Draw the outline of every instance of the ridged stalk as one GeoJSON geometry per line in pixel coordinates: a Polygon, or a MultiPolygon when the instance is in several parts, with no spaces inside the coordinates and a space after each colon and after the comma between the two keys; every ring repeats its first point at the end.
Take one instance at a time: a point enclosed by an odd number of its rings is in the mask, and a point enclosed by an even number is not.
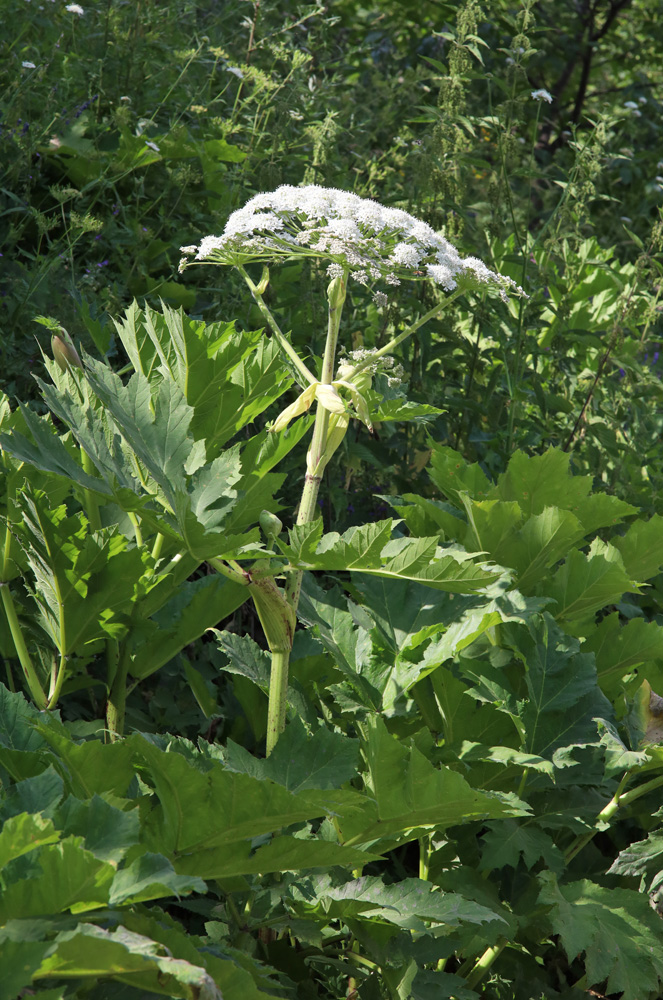
{"type": "Polygon", "coordinates": [[[46,696],[40,684],[25,642],[8,583],[0,583],[0,592],[2,596],[3,605],[16,651],[23,671],[28,688],[37,708],[43,711],[47,706],[46,696]]]}
{"type": "MultiPolygon", "coordinates": [[[[0,590],[3,606],[19,661],[29,690],[37,708],[43,711],[47,706],[47,700],[46,695],[39,681],[33,662],[29,653],[18,617],[9,584],[11,555],[11,550],[13,543],[13,537],[7,520],[5,532],[4,554],[0,580],[0,590]]],[[[9,508],[10,495],[7,499],[7,508],[9,508]]]]}

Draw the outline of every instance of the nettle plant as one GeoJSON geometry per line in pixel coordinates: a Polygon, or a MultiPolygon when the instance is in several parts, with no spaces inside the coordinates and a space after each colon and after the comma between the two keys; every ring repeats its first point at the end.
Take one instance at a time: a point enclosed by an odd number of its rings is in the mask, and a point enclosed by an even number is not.
{"type": "MultiPolygon", "coordinates": [[[[134,996],[136,990],[183,998],[338,997],[396,1000],[571,997],[592,987],[633,1000],[660,996],[661,790],[663,783],[659,691],[663,682],[663,626],[639,615],[638,596],[663,566],[663,518],[641,519],[635,506],[592,489],[591,477],[570,474],[569,457],[555,448],[538,457],[516,452],[496,482],[456,451],[431,439],[427,490],[383,498],[399,516],[325,534],[317,500],[324,470],[354,419],[366,424],[431,416],[436,410],[404,398],[392,352],[462,292],[521,292],[411,216],[340,191],[286,188],[256,198],[230,218],[224,234],[186,249],[184,263],[233,265],[242,272],[272,335],[133,306],[116,328],[130,362],[118,375],[57,334],[42,393],[57,421],[4,401],[0,412],[5,521],[2,555],[0,642],[11,690],[0,688],[0,880],[0,959],[11,972],[0,998],[43,985],[47,996],[80,997],[134,996]],[[123,736],[126,694],[209,630],[258,745],[266,737],[265,757],[230,739],[224,744],[136,732],[123,736]],[[304,256],[319,259],[329,272],[327,341],[319,369],[295,351],[264,300],[269,274],[253,280],[251,265],[304,256]],[[378,301],[402,280],[431,281],[440,302],[378,350],[340,353],[341,316],[350,281],[374,286],[378,301]],[[284,465],[309,432],[302,497],[286,542],[279,517],[284,465]],[[107,696],[106,724],[64,724],[51,709],[102,682],[107,696]],[[214,628],[252,599],[269,650],[248,636],[214,628]],[[296,384],[298,395],[265,427],[259,418],[296,384]],[[20,664],[34,708],[14,688],[13,663],[20,664]]],[[[211,715],[212,687],[184,657],[185,677],[211,715]]]]}

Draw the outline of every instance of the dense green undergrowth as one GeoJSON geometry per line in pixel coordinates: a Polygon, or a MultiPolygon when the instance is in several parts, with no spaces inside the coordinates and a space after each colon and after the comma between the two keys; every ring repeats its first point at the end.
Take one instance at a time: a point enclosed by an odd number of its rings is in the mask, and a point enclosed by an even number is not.
{"type": "Polygon", "coordinates": [[[560,996],[580,982],[636,999],[658,990],[658,791],[663,782],[658,715],[663,629],[656,621],[657,588],[648,590],[646,617],[638,604],[663,563],[660,521],[569,471],[569,456],[555,448],[533,457],[517,451],[497,481],[429,436],[431,490],[382,498],[398,516],[325,535],[321,519],[294,529],[275,550],[287,565],[306,570],[288,697],[290,722],[271,756],[262,758],[270,657],[247,631],[210,629],[244,603],[240,585],[192,572],[209,559],[246,560],[265,551],[255,522],[284,482],[273,466],[296,445],[307,420],[279,437],[258,432],[227,448],[234,433],[291,384],[272,345],[223,323],[208,327],[177,314],[132,309],[118,329],[137,374],[126,384],[91,359],[84,378],[48,363],[54,384],[43,383],[44,396],[64,426],[4,404],[2,430],[8,527],[4,546],[2,655],[7,665],[21,663],[37,711],[19,691],[2,693],[3,845],[2,959],[13,971],[2,987],[8,1000],[32,983],[43,996],[332,996],[355,988],[361,996],[560,996]],[[157,734],[158,723],[132,694],[173,661],[212,725],[205,738],[157,734]],[[126,694],[132,734],[107,743],[108,731],[122,732],[126,694]],[[230,412],[215,401],[242,388],[230,412]],[[106,722],[89,712],[109,698],[106,722]]]}
{"type": "MultiPolygon", "coordinates": [[[[541,4],[464,3],[214,4],[57,4],[6,0],[2,68],[0,526],[0,1000],[144,1000],[157,996],[225,1000],[267,996],[309,1000],[535,1000],[597,994],[628,1000],[655,1000],[661,993],[663,590],[660,416],[660,66],[655,3],[541,4]],[[178,275],[179,248],[216,232],[249,196],[284,183],[332,185],[413,213],[522,286],[528,296],[507,301],[465,293],[396,350],[406,382],[395,390],[378,374],[368,396],[372,421],[354,420],[323,475],[317,519],[294,525],[312,419],[305,414],[276,434],[271,422],[299,393],[291,368],[234,270],[203,267],[178,275]],[[267,757],[270,646],[254,588],[304,573],[287,690],[288,725],[267,757]],[[46,338],[63,324],[78,345],[84,367],[55,364],[46,338]],[[293,527],[283,534],[264,530],[265,509],[293,527]]],[[[305,363],[318,372],[325,344],[327,277],[317,261],[299,260],[271,270],[263,298],[305,363]]],[[[340,341],[343,349],[381,347],[440,302],[431,284],[412,282],[380,310],[362,288],[348,289],[340,341]]]]}

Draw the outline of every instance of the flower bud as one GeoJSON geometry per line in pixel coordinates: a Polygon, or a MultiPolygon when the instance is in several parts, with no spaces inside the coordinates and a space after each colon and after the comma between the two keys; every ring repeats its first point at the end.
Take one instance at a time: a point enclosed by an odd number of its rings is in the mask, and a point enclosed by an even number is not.
{"type": "Polygon", "coordinates": [[[346,297],[346,286],[345,275],[340,275],[332,279],[327,290],[327,296],[330,308],[335,309],[342,307],[346,297]]]}
{"type": "Polygon", "coordinates": [[[269,284],[270,274],[268,266],[263,266],[263,268],[260,282],[256,287],[256,292],[262,296],[265,292],[269,284]]]}
{"type": "Polygon", "coordinates": [[[66,340],[57,335],[53,335],[51,339],[51,346],[54,359],[60,369],[64,372],[68,371],[72,367],[77,367],[81,369],[83,367],[77,351],[73,344],[65,333],[66,340]]]}
{"type": "Polygon", "coordinates": [[[268,540],[272,540],[279,536],[283,529],[283,523],[276,515],[264,509],[259,516],[259,523],[262,530],[268,540]]]}
{"type": "Polygon", "coordinates": [[[361,392],[365,392],[372,387],[373,373],[370,367],[364,369],[355,375],[356,362],[352,362],[344,359],[339,365],[337,370],[336,379],[345,382],[350,382],[361,392]]]}

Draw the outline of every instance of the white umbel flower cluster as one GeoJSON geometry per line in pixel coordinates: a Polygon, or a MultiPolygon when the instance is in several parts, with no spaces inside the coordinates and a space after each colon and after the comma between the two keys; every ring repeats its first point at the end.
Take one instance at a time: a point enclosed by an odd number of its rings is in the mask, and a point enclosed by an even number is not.
{"type": "Polygon", "coordinates": [[[431,279],[449,293],[459,287],[493,287],[505,298],[508,291],[522,293],[522,289],[511,280],[492,271],[481,261],[473,257],[462,258],[452,244],[426,224],[403,210],[391,208],[342,190],[311,185],[306,187],[283,186],[273,192],[258,194],[230,216],[221,236],[206,236],[198,246],[183,247],[180,271],[195,262],[235,265],[309,256],[329,260],[328,275],[332,278],[346,274],[363,285],[373,285],[376,281],[396,286],[404,279],[431,279]]]}

